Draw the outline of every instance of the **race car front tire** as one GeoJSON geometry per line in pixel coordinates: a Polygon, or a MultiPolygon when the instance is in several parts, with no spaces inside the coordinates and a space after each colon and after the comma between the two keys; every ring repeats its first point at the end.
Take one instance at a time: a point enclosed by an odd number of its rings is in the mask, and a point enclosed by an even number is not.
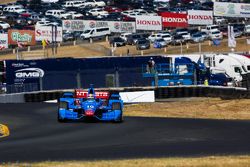
{"type": "Polygon", "coordinates": [[[65,122],[65,119],[61,119],[58,111],[57,118],[58,122],[62,123],[65,122]]]}
{"type": "Polygon", "coordinates": [[[124,121],[123,118],[123,114],[122,112],[120,116],[116,121],[115,119],[115,123],[122,123],[124,121]]]}

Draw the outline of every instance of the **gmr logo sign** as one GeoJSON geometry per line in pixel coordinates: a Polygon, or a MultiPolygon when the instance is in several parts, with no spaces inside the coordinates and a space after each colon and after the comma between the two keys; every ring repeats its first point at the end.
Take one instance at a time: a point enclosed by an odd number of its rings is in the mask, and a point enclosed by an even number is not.
{"type": "Polygon", "coordinates": [[[22,69],[15,71],[16,75],[15,73],[16,78],[40,78],[44,76],[44,71],[42,69],[38,68],[24,68],[26,69],[22,69]]]}

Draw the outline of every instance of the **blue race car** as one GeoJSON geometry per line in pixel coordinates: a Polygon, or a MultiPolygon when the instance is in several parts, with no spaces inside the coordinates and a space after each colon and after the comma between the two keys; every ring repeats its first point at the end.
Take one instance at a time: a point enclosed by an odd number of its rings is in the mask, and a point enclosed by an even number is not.
{"type": "Polygon", "coordinates": [[[116,93],[111,94],[108,92],[95,92],[94,88],[91,87],[86,91],[78,89],[73,93],[64,93],[62,97],[59,100],[58,116],[58,120],[59,122],[63,122],[67,120],[77,120],[94,119],[102,121],[107,121],[122,122],[123,120],[123,102],[121,99],[119,94],[114,94],[116,93]]]}

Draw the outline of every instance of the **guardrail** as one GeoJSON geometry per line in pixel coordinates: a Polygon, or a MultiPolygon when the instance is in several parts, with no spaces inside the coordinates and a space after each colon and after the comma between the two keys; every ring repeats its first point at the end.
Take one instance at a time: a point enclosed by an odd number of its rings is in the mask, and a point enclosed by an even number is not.
{"type": "MultiPolygon", "coordinates": [[[[116,88],[108,88],[98,89],[96,90],[115,92],[124,92],[143,91],[154,90],[155,92],[155,98],[158,99],[174,98],[193,97],[219,97],[223,99],[250,99],[250,91],[247,90],[243,88],[228,87],[210,86],[169,86],[167,87],[138,87],[116,88]]],[[[10,94],[0,95],[0,103],[15,103],[36,102],[42,102],[50,100],[54,100],[60,98],[64,92],[72,92],[75,90],[71,89],[69,90],[63,90],[47,91],[43,91],[27,93],[10,94]]]]}

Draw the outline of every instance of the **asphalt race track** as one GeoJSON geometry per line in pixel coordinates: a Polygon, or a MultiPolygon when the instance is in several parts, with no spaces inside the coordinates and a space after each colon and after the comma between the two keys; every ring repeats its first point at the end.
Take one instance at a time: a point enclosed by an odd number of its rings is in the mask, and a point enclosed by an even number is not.
{"type": "Polygon", "coordinates": [[[57,108],[56,104],[37,103],[31,103],[27,104],[0,104],[0,123],[8,125],[11,135],[5,138],[0,138],[0,162],[32,161],[59,160],[82,160],[105,159],[147,158],[151,158],[175,156],[190,156],[215,155],[250,154],[250,121],[237,121],[190,119],[150,118],[140,117],[125,117],[125,122],[120,124],[110,123],[84,123],[80,122],[60,123],[57,122],[57,108]]]}

